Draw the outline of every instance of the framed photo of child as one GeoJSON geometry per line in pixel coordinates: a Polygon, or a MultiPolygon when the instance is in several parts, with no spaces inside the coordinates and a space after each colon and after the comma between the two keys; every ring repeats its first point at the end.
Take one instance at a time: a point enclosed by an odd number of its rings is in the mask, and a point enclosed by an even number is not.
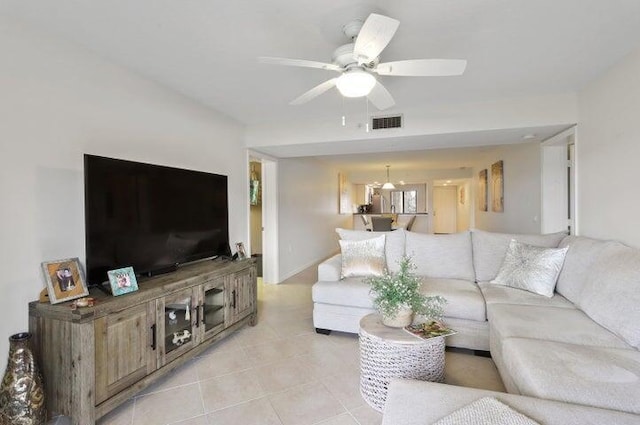
{"type": "Polygon", "coordinates": [[[111,270],[107,272],[108,277],[113,296],[117,296],[136,291],[138,290],[137,281],[134,270],[131,266],[123,268],[111,270]]]}
{"type": "Polygon", "coordinates": [[[49,299],[52,304],[59,303],[83,297],[89,294],[78,258],[67,259],[43,262],[42,267],[44,273],[49,299]]]}

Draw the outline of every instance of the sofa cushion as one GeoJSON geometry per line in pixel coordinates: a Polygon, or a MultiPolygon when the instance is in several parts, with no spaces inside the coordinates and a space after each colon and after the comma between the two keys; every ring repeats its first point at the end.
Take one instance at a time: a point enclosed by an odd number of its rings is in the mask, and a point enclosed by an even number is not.
{"type": "Polygon", "coordinates": [[[501,266],[508,248],[511,238],[520,242],[535,246],[551,248],[555,248],[567,234],[563,232],[541,235],[513,234],[489,232],[474,229],[471,233],[473,248],[473,264],[477,281],[489,281],[495,278],[501,266]]]}
{"type": "Polygon", "coordinates": [[[559,274],[568,248],[542,248],[522,243],[512,239],[509,244],[503,263],[496,276],[491,282],[527,291],[547,297],[553,297],[556,282],[559,274]]]}
{"type": "Polygon", "coordinates": [[[587,279],[577,304],[586,314],[601,325],[618,335],[628,343],[633,346],[640,349],[640,250],[628,247],[618,242],[614,242],[607,245],[590,269],[591,272],[587,279]]]}
{"type": "Polygon", "coordinates": [[[473,281],[456,279],[444,279],[424,278],[420,291],[424,294],[429,295],[439,295],[445,298],[447,302],[444,307],[444,316],[479,321],[485,322],[486,318],[486,312],[484,299],[478,287],[473,281]]]}
{"type": "Polygon", "coordinates": [[[341,278],[341,266],[342,262],[341,255],[337,254],[322,262],[318,266],[317,272],[318,274],[318,281],[339,281],[341,278]]]}
{"type": "Polygon", "coordinates": [[[570,301],[577,304],[582,294],[583,287],[589,277],[592,273],[591,269],[598,258],[600,258],[605,248],[616,243],[612,241],[599,240],[578,236],[567,236],[560,242],[559,247],[563,248],[568,247],[563,267],[558,278],[556,290],[570,301]]]}
{"type": "Polygon", "coordinates": [[[605,424],[628,425],[638,425],[638,417],[632,414],[616,411],[554,401],[480,389],[470,388],[431,382],[396,378],[391,381],[386,400],[382,425],[421,425],[430,424],[456,410],[482,397],[493,397],[510,406],[514,409],[543,424],[582,425],[600,425],[605,424]],[[428,408],[424,407],[428,402],[428,408]]]}
{"type": "Polygon", "coordinates": [[[488,306],[487,313],[492,334],[503,343],[506,338],[521,337],[585,345],[618,348],[631,348],[623,340],[594,322],[584,313],[577,309],[561,308],[541,306],[530,306],[503,304],[493,304],[488,306]]]}
{"type": "Polygon", "coordinates": [[[406,232],[402,229],[388,232],[376,232],[360,231],[337,228],[336,231],[341,239],[355,241],[374,238],[384,234],[386,238],[385,243],[386,266],[388,271],[393,272],[397,272],[399,269],[399,262],[405,254],[405,236],[406,232]]]}
{"type": "Polygon", "coordinates": [[[347,278],[340,281],[320,281],[314,284],[312,288],[312,298],[314,303],[322,303],[338,305],[343,305],[374,309],[373,298],[370,294],[370,285],[363,282],[361,278],[347,278]]]}
{"type": "Polygon", "coordinates": [[[478,285],[481,291],[487,305],[492,304],[534,305],[575,309],[574,305],[560,294],[556,293],[550,298],[530,292],[508,287],[503,285],[498,285],[487,282],[479,282],[478,285]]]}
{"type": "Polygon", "coordinates": [[[376,276],[382,276],[385,272],[386,268],[385,251],[385,235],[383,234],[374,238],[356,241],[346,240],[340,240],[339,243],[341,250],[342,263],[341,270],[341,278],[353,277],[376,276]]]}
{"type": "Polygon", "coordinates": [[[475,276],[473,265],[471,239],[470,232],[442,235],[423,234],[412,232],[406,232],[406,254],[412,258],[416,267],[416,274],[430,278],[461,279],[475,281],[475,276]]]}
{"type": "Polygon", "coordinates": [[[509,338],[503,341],[503,359],[506,372],[510,374],[517,386],[520,393],[531,396],[635,413],[640,415],[640,354],[637,350],[588,346],[549,341],[543,341],[524,338],[509,338]]]}

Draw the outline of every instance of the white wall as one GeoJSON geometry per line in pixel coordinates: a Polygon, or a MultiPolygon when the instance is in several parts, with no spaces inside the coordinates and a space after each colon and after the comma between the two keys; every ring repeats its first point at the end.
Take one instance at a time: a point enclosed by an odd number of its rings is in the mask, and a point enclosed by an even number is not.
{"type": "Polygon", "coordinates": [[[229,175],[230,240],[247,240],[247,166],[241,126],[223,116],[98,58],[90,53],[15,23],[0,21],[0,155],[4,162],[0,170],[0,268],[3,272],[0,281],[0,357],[8,352],[8,335],[28,328],[27,303],[36,298],[45,284],[39,268],[42,261],[74,257],[84,260],[83,153],[89,153],[212,172],[229,175]]]}
{"type": "Polygon", "coordinates": [[[322,259],[339,250],[335,227],[351,227],[352,214],[340,215],[338,211],[338,169],[333,169],[314,159],[284,159],[278,161],[279,257],[279,276],[281,281],[301,271],[322,259]]]}
{"type": "Polygon", "coordinates": [[[640,133],[638,127],[638,119],[640,115],[640,47],[597,80],[588,85],[579,95],[579,119],[576,150],[577,158],[577,210],[580,234],[597,238],[616,239],[633,246],[640,247],[640,227],[637,222],[640,215],[640,199],[637,179],[640,156],[640,133]]]}
{"type": "Polygon", "coordinates": [[[540,221],[539,217],[541,208],[540,145],[536,142],[503,146],[490,151],[481,158],[474,168],[473,187],[473,203],[475,223],[475,228],[490,231],[520,233],[540,233],[540,221]],[[504,178],[504,212],[491,212],[491,165],[498,160],[503,160],[504,178]],[[479,171],[486,168],[488,172],[488,185],[489,191],[487,212],[479,211],[477,201],[478,175],[479,171]]]}

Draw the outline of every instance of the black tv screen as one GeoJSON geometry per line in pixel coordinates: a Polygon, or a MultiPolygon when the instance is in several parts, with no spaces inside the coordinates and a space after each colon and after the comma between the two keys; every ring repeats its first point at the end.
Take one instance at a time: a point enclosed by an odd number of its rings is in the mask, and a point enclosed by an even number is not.
{"type": "Polygon", "coordinates": [[[175,269],[180,264],[206,258],[229,254],[228,229],[228,203],[227,176],[89,155],[84,155],[85,198],[86,266],[87,280],[91,286],[107,281],[107,271],[123,267],[132,266],[137,275],[150,275],[175,269]]]}

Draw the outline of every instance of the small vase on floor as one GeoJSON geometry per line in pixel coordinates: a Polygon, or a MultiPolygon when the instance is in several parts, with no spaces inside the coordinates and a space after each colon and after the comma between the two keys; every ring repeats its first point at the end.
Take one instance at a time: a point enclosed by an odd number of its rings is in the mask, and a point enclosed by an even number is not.
{"type": "Polygon", "coordinates": [[[387,326],[391,327],[400,328],[410,325],[412,323],[414,315],[412,309],[405,308],[398,311],[396,315],[390,316],[383,314],[382,317],[382,323],[387,326]]]}
{"type": "Polygon", "coordinates": [[[4,376],[0,386],[0,425],[44,425],[47,419],[42,379],[29,343],[31,337],[31,333],[19,333],[12,335],[9,339],[10,345],[8,361],[4,376]]]}

